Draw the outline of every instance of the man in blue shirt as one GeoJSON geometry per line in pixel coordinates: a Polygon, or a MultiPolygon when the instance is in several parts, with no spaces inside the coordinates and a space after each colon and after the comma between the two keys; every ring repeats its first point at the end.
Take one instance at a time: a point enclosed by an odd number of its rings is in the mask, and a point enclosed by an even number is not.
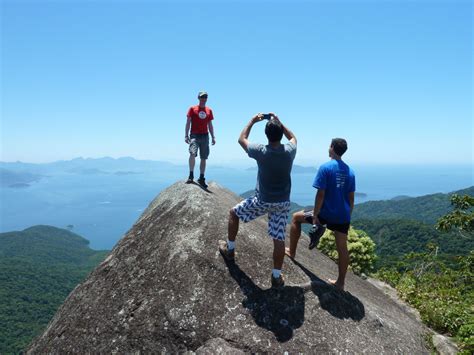
{"type": "Polygon", "coordinates": [[[274,247],[273,256],[273,267],[271,281],[272,287],[281,287],[285,284],[281,271],[285,253],[285,233],[290,207],[291,175],[292,164],[296,154],[296,137],[288,128],[283,125],[274,113],[268,114],[256,114],[244,128],[239,137],[239,143],[249,156],[257,161],[258,167],[257,183],[255,195],[234,206],[229,212],[228,231],[228,241],[219,241],[219,250],[225,259],[232,261],[235,255],[235,241],[239,226],[239,220],[247,222],[264,215],[268,215],[268,234],[273,240],[274,247]],[[248,139],[252,126],[264,119],[268,120],[264,130],[268,140],[268,145],[250,143],[248,139]],[[286,144],[280,144],[284,134],[290,142],[286,144]]]}
{"type": "Polygon", "coordinates": [[[337,280],[329,280],[338,290],[343,290],[345,277],[349,263],[349,255],[347,245],[347,239],[354,202],[355,182],[355,176],[353,170],[340,158],[347,151],[347,142],[341,138],[334,138],[329,148],[329,156],[331,160],[320,167],[312,185],[317,189],[314,208],[294,213],[291,224],[290,233],[290,247],[286,249],[286,253],[291,259],[295,257],[297,245],[301,234],[301,223],[307,223],[314,224],[310,234],[311,240],[310,249],[317,245],[319,238],[325,231],[325,226],[335,233],[336,246],[338,254],[338,264],[339,274],[337,280]]]}

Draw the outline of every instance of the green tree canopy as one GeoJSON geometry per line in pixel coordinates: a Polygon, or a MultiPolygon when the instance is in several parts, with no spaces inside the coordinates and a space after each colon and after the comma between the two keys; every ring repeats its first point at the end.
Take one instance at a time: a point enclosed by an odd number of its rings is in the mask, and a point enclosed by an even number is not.
{"type": "Polygon", "coordinates": [[[453,229],[457,230],[461,235],[465,236],[466,232],[474,232],[474,197],[467,195],[462,196],[455,194],[451,198],[451,203],[454,207],[454,210],[439,219],[436,226],[437,229],[444,232],[449,231],[453,229]]]}
{"type": "MultiPolygon", "coordinates": [[[[350,255],[350,267],[355,274],[368,273],[372,271],[374,263],[376,259],[375,250],[375,244],[369,236],[363,231],[350,228],[348,235],[348,248],[350,255]]],[[[334,232],[327,230],[320,240],[318,248],[332,259],[336,261],[338,260],[338,256],[336,248],[335,237],[334,232]]]]}

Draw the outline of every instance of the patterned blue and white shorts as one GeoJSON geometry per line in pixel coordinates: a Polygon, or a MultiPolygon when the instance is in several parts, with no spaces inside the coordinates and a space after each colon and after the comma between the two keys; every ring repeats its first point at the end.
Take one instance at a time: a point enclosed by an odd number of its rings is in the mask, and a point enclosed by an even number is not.
{"type": "Polygon", "coordinates": [[[251,221],[267,213],[269,218],[268,229],[268,233],[273,239],[283,241],[285,240],[285,233],[290,207],[290,201],[271,203],[262,201],[256,196],[252,196],[233,207],[233,210],[240,220],[247,222],[251,221]]]}

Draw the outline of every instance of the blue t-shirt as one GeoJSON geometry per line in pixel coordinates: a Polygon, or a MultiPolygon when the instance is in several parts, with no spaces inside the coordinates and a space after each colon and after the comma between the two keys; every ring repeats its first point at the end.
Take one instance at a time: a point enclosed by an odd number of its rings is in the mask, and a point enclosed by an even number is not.
{"type": "Polygon", "coordinates": [[[291,188],[291,172],[292,166],[296,153],[296,145],[290,143],[274,148],[270,145],[256,144],[248,144],[248,155],[256,160],[258,165],[258,171],[256,191],[262,201],[271,203],[289,201],[291,188]]]}
{"type": "Polygon", "coordinates": [[[337,224],[350,223],[350,212],[349,193],[355,192],[355,176],[353,170],[341,160],[334,159],[322,165],[321,165],[315,178],[312,186],[318,189],[325,190],[324,202],[320,211],[320,216],[329,222],[337,224]]]}

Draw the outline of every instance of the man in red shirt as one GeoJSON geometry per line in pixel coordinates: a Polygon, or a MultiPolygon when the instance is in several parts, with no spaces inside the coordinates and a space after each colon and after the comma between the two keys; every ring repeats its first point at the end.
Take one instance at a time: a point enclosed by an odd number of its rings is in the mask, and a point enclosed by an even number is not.
{"type": "Polygon", "coordinates": [[[214,119],[212,109],[206,106],[208,96],[207,92],[203,91],[198,94],[199,105],[190,107],[187,114],[187,120],[185,130],[185,141],[189,146],[189,151],[190,155],[189,160],[189,168],[190,170],[189,177],[186,183],[192,183],[194,178],[194,173],[195,159],[199,149],[200,159],[200,176],[197,181],[202,187],[207,188],[204,177],[206,165],[206,161],[209,155],[209,131],[212,138],[212,145],[215,145],[215,139],[212,121],[214,119]]]}

